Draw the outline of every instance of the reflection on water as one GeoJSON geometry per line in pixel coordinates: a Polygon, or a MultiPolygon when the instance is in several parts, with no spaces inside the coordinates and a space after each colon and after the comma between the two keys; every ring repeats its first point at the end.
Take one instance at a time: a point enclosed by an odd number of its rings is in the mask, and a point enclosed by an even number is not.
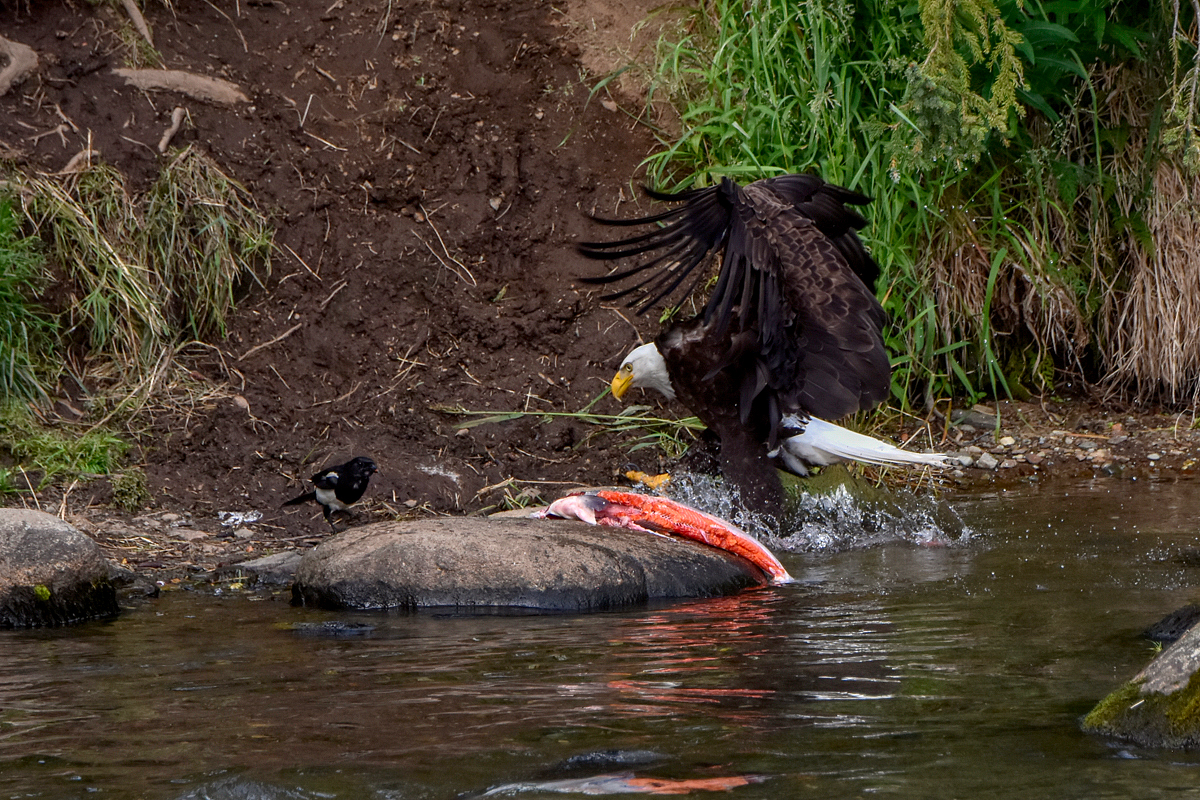
{"type": "Polygon", "coordinates": [[[957,500],[952,511],[965,521],[941,548],[897,537],[880,544],[866,529],[852,546],[781,554],[798,583],[715,600],[588,616],[341,615],[291,607],[282,599],[176,592],[126,611],[118,620],[67,630],[0,633],[0,797],[221,798],[451,798],[482,795],[532,797],[637,791],[726,791],[739,797],[1149,797],[1197,796],[1198,758],[1134,751],[1080,734],[1076,722],[1095,700],[1140,668],[1152,654],[1137,632],[1170,610],[1195,600],[1200,496],[1194,485],[1105,482],[1040,487],[957,500]],[[326,621],[363,624],[351,636],[323,628],[326,621]]]}

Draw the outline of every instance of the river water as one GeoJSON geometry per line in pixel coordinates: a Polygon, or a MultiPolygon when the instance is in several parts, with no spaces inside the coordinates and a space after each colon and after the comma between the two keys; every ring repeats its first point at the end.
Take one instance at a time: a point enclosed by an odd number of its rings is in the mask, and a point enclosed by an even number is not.
{"type": "Polygon", "coordinates": [[[728,598],[585,616],[356,615],[292,608],[284,597],[178,590],[128,609],[117,620],[62,630],[0,632],[0,800],[7,798],[540,798],[650,791],[747,798],[1200,798],[1200,756],[1143,751],[1082,734],[1077,723],[1096,701],[1138,671],[1153,655],[1140,630],[1197,597],[1200,580],[1200,484],[1105,480],[1082,483],[1052,483],[940,502],[962,525],[943,538],[870,532],[780,555],[799,582],[728,598]],[[343,624],[337,636],[321,624],[343,624]]]}

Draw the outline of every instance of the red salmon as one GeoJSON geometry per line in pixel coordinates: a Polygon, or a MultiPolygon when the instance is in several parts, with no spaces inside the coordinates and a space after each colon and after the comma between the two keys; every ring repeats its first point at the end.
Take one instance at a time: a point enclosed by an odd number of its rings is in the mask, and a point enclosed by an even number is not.
{"type": "Polygon", "coordinates": [[[677,536],[702,542],[745,559],[764,572],[775,585],[793,583],[792,579],[784,567],[769,550],[755,539],[729,523],[698,510],[663,497],[611,490],[574,493],[558,500],[545,509],[534,513],[535,517],[544,518],[548,516],[578,519],[589,523],[677,536]]]}

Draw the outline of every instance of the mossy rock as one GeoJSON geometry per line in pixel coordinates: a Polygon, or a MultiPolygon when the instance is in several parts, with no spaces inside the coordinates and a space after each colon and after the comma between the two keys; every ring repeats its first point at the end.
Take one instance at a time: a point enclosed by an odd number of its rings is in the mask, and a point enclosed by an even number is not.
{"type": "Polygon", "coordinates": [[[1182,750],[1200,747],[1200,628],[1193,628],[1162,653],[1133,679],[1104,698],[1083,720],[1082,727],[1087,732],[1110,736],[1149,748],[1182,750]]]}
{"type": "Polygon", "coordinates": [[[119,611],[116,590],[110,576],[110,565],[95,542],[69,524],[49,514],[23,509],[0,509],[0,628],[17,628],[55,626],[115,615],[119,611]]]}

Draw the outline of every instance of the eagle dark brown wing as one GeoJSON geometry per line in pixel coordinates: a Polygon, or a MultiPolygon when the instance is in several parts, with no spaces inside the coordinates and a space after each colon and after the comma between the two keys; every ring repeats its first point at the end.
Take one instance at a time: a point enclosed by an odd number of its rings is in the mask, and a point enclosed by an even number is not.
{"type": "Polygon", "coordinates": [[[586,281],[596,283],[637,282],[605,298],[629,297],[639,313],[673,296],[690,277],[686,298],[706,276],[718,250],[724,249],[715,285],[702,312],[705,335],[686,339],[706,342],[703,356],[676,350],[672,382],[694,381],[700,390],[722,369],[734,371],[740,384],[738,406],[743,424],[766,414],[768,444],[775,446],[782,413],[802,413],[833,419],[882,403],[890,389],[890,367],[881,336],[886,316],[869,287],[879,270],[856,234],[866,220],[846,205],[865,205],[870,199],[811,175],[787,175],[754,182],[744,188],[727,178],[716,186],[672,195],[648,192],[654,198],[683,204],[655,216],[626,220],[597,220],[607,225],[657,225],[652,231],[618,241],[581,244],[580,251],[588,257],[607,260],[637,256],[652,256],[634,266],[586,281]],[[713,346],[720,346],[715,369],[711,366],[713,346]]]}
{"type": "MultiPolygon", "coordinates": [[[[845,258],[844,248],[822,231],[817,222],[786,200],[769,181],[746,186],[744,194],[753,213],[742,233],[731,232],[727,252],[737,239],[749,242],[747,256],[740,261],[741,281],[737,269],[730,269],[730,284],[752,287],[717,305],[735,308],[734,328],[758,331],[758,357],[767,379],[767,390],[773,392],[783,413],[801,412],[831,420],[872,407],[885,400],[890,388],[890,364],[881,338],[886,315],[874,295],[845,258]]],[[[841,235],[842,242],[857,241],[857,235],[850,229],[841,235]]],[[[778,422],[772,418],[771,445],[775,443],[778,422]]]]}

